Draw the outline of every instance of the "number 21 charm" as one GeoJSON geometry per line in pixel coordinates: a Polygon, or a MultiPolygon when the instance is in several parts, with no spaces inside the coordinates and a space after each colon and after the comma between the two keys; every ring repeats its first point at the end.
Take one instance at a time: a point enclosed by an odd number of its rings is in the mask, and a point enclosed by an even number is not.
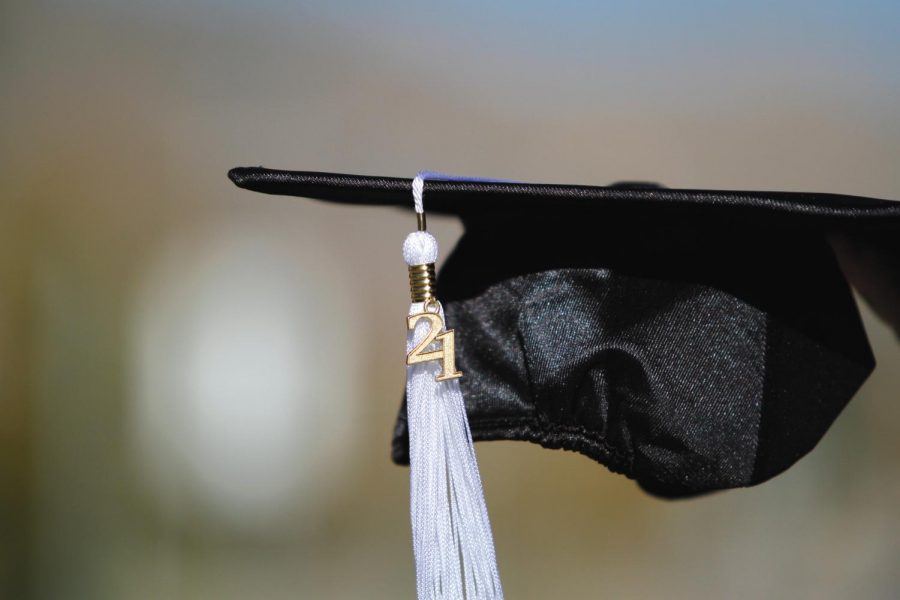
{"type": "Polygon", "coordinates": [[[412,331],[420,320],[425,319],[429,321],[430,329],[422,341],[407,355],[406,364],[410,365],[432,361],[441,361],[442,372],[435,377],[435,381],[444,381],[461,378],[463,373],[456,370],[455,359],[455,345],[454,330],[442,331],[444,326],[443,320],[439,314],[428,311],[408,316],[407,321],[408,329],[412,331]],[[433,342],[440,342],[440,349],[429,351],[424,350],[433,342]]]}

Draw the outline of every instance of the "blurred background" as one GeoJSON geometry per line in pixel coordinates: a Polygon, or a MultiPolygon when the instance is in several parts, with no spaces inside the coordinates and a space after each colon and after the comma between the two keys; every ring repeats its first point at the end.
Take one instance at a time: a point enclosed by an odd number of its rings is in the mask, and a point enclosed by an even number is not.
{"type": "MultiPolygon", "coordinates": [[[[441,5],[389,0],[368,3],[211,0],[2,0],[0,12],[0,599],[295,598],[412,598],[414,593],[408,510],[408,471],[389,463],[389,439],[405,376],[399,355],[408,300],[400,243],[413,224],[410,214],[387,209],[341,207],[238,191],[225,178],[230,166],[249,165],[411,177],[419,169],[529,181],[599,184],[625,179],[658,181],[670,186],[824,191],[900,199],[900,6],[895,2],[467,2],[441,5]]],[[[651,499],[629,481],[578,455],[510,441],[477,445],[508,598],[896,598],[900,593],[900,351],[896,336],[861,303],[879,367],[818,447],[791,470],[762,486],[677,503],[651,499]]],[[[446,251],[462,231],[457,221],[428,220],[446,251]]]]}

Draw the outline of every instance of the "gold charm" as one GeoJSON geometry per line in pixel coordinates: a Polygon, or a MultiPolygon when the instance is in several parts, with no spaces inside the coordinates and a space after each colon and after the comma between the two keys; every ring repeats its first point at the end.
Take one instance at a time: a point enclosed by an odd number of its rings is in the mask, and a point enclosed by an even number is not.
{"type": "Polygon", "coordinates": [[[406,364],[409,365],[432,361],[442,361],[442,373],[435,377],[435,381],[443,381],[460,378],[464,374],[456,370],[455,359],[455,345],[454,330],[442,331],[444,324],[443,320],[439,314],[428,311],[408,316],[407,320],[408,330],[414,330],[418,321],[425,319],[429,321],[430,329],[425,337],[407,356],[406,364]],[[423,351],[433,342],[439,342],[441,347],[437,350],[431,351],[423,351]]]}

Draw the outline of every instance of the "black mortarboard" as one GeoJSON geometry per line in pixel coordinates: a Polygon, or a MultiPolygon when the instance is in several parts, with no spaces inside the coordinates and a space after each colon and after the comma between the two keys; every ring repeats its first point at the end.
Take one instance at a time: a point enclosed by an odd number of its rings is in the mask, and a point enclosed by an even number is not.
{"type": "MultiPolygon", "coordinates": [[[[875,366],[852,294],[826,237],[841,234],[855,247],[877,239],[878,261],[897,266],[899,257],[900,203],[847,195],[666,189],[652,184],[619,184],[606,187],[430,180],[425,183],[428,211],[460,216],[466,231],[437,278],[448,321],[457,331],[457,362],[473,437],[477,440],[515,439],[579,452],[639,482],[646,490],[661,496],[681,496],[760,483],[783,471],[812,449],[875,366]]],[[[355,204],[410,206],[411,179],[235,168],[228,175],[236,185],[250,190],[355,204]]],[[[409,461],[405,410],[401,410],[393,439],[393,459],[400,464],[409,461]]]]}

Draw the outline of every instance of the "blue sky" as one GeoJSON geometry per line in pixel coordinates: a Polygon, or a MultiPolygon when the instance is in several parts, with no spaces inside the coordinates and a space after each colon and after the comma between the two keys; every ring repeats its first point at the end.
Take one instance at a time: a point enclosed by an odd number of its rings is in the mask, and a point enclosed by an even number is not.
{"type": "Polygon", "coordinates": [[[665,2],[661,1],[617,2],[558,1],[446,2],[314,0],[306,2],[271,0],[215,2],[211,0],[144,0],[127,4],[106,0],[84,0],[109,10],[143,18],[186,21],[197,27],[227,28],[236,34],[280,37],[303,36],[310,29],[329,31],[349,48],[372,52],[373,60],[387,59],[411,70],[411,77],[429,73],[457,81],[460,86],[479,81],[478,87],[489,87],[491,78],[496,79],[500,99],[507,81],[519,93],[542,93],[542,85],[564,88],[580,96],[603,88],[605,84],[633,87],[635,94],[666,93],[677,88],[695,89],[684,100],[695,97],[697,88],[708,87],[714,101],[721,86],[752,94],[755,88],[790,88],[793,78],[806,78],[802,88],[827,95],[865,87],[874,96],[890,95],[885,101],[900,101],[900,2],[881,0],[842,2],[827,0],[792,2],[665,2]]]}

